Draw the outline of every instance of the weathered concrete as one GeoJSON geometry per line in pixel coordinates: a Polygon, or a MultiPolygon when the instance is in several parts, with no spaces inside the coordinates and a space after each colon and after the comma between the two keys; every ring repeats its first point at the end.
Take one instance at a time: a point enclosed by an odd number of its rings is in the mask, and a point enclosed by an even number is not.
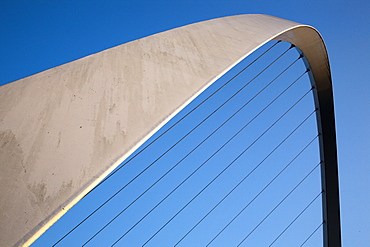
{"type": "Polygon", "coordinates": [[[330,73],[324,45],[319,35],[313,28],[293,22],[265,15],[242,15],[211,20],[186,26],[121,45],[0,87],[0,164],[1,168],[0,181],[0,246],[29,245],[41,234],[156,131],[214,81],[253,51],[268,41],[274,39],[286,40],[299,46],[306,56],[323,88],[327,87],[330,80],[330,73]]]}

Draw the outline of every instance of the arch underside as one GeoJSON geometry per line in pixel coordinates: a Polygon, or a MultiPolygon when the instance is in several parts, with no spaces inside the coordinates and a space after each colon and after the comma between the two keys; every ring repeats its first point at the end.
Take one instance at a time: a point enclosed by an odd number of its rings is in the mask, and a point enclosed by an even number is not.
{"type": "MultiPolygon", "coordinates": [[[[0,207],[2,211],[0,218],[0,246],[29,245],[152,135],[211,84],[251,53],[270,40],[281,40],[289,42],[298,47],[305,56],[306,65],[311,69],[310,75],[315,91],[315,104],[319,110],[317,115],[321,150],[322,174],[334,174],[332,181],[323,182],[324,196],[331,198],[323,200],[326,207],[337,212],[339,225],[339,212],[337,170],[333,105],[330,70],[325,46],[318,32],[311,27],[267,15],[242,15],[215,19],[178,28],[121,45],[0,87],[0,150],[2,172],[0,176],[0,207]]],[[[329,235],[340,235],[340,229],[325,228],[329,235]]]]}

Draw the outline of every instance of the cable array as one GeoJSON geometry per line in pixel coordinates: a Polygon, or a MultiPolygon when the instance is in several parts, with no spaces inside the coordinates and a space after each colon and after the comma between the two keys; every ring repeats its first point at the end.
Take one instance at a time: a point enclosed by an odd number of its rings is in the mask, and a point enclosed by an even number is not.
{"type": "MultiPolygon", "coordinates": [[[[92,192],[103,184],[111,177],[142,153],[154,143],[163,136],[176,126],[182,121],[217,93],[226,86],[247,69],[262,57],[279,43],[281,41],[277,41],[270,47],[251,62],[229,80],[196,106],[190,111],[169,127],[161,134],[142,148],[140,151],[135,154],[122,164],[104,179],[86,195],[86,196],[92,192]]],[[[104,202],[97,208],[69,231],[52,246],[55,246],[66,237],[75,230],[94,214],[99,210],[124,189],[133,181],[139,176],[143,173],[152,165],[158,160],[166,154],[169,150],[173,148],[176,144],[169,149],[164,153],[154,162],[139,174],[135,177],[128,183],[120,189],[114,193],[111,197],[104,202]]],[[[292,46],[287,50],[279,57],[270,64],[271,66],[275,62],[290,49],[294,46],[292,46]]],[[[202,124],[200,124],[193,129],[193,130],[188,133],[188,135],[199,126],[202,124]]],[[[214,113],[212,113],[206,118],[208,119],[214,113]]],[[[178,143],[187,136],[187,135],[177,142],[178,143]]],[[[254,79],[258,77],[257,75],[254,79]]],[[[218,111],[216,109],[214,112],[218,111]]],[[[218,107],[221,108],[222,106],[218,107]]]]}
{"type": "MultiPolygon", "coordinates": [[[[217,128],[200,143],[187,154],[169,170],[164,174],[150,186],[141,194],[126,207],[110,221],[104,226],[102,228],[100,231],[93,235],[93,237],[88,240],[84,245],[94,238],[98,234],[110,224],[119,216],[131,206],[146,193],[155,185],[160,181],[176,167],[200,146],[214,134],[230,120],[246,106],[256,97],[289,68],[297,61],[302,57],[299,57],[284,70],[251,99],[248,101],[232,115],[217,128]]],[[[185,179],[173,190],[164,198],[157,204],[145,215],[118,239],[117,242],[121,239],[128,233],[148,215],[174,192],[184,183],[196,172],[202,167],[221,150],[235,137],[242,131],[254,120],[263,112],[261,112],[257,115],[241,129],[235,134],[210,157],[204,162],[192,173],[185,179]]],[[[220,107],[215,110],[222,108],[220,107]]],[[[188,134],[183,137],[186,137],[189,133],[188,134]]],[[[159,156],[162,157],[164,156],[159,156]]]]}
{"type": "MultiPolygon", "coordinates": [[[[305,190],[303,183],[310,185],[314,173],[321,164],[316,162],[315,167],[307,171],[309,164],[313,164],[315,159],[311,153],[316,151],[316,159],[319,159],[317,151],[318,139],[314,116],[318,110],[313,105],[312,98],[308,97],[316,89],[309,85],[305,76],[310,71],[300,64],[302,54],[297,57],[292,45],[282,42],[275,42],[259,55],[236,72],[201,99],[177,120],[156,137],[149,140],[147,144],[121,165],[83,199],[86,200],[112,179],[130,171],[129,165],[141,163],[140,157],[146,157],[147,150],[158,149],[156,157],[130,177],[110,196],[54,242],[53,246],[59,245],[81,232],[85,224],[114,202],[121,209],[110,212],[110,218],[98,228],[93,226],[84,236],[90,236],[79,241],[83,247],[102,238],[112,246],[125,245],[124,240],[132,246],[169,243],[173,246],[188,246],[191,241],[197,245],[209,246],[227,239],[230,231],[240,230],[239,237],[243,239],[234,245],[240,246],[252,237],[279,210],[283,210],[288,200],[301,190],[305,190]],[[271,210],[264,214],[260,210],[261,218],[249,231],[243,224],[238,223],[248,210],[252,210],[258,202],[276,196],[268,193],[275,188],[280,188],[282,183],[286,188],[285,196],[274,203],[271,210]],[[135,193],[127,203],[120,202],[117,198],[123,194],[132,193],[133,188],[148,177],[152,178],[143,190],[135,193]],[[158,147],[158,142],[182,128],[189,126],[179,138],[165,147],[158,147]],[[298,181],[286,181],[286,177],[296,173],[303,168],[303,178],[298,181]],[[217,212],[231,206],[236,208],[229,212],[219,221],[220,216],[217,212]],[[204,116],[199,122],[193,123],[192,117],[195,113],[204,116]],[[254,189],[255,182],[259,187],[245,197],[240,191],[254,189]],[[199,213],[191,213],[195,205],[203,205],[199,213]],[[172,155],[182,149],[187,150],[184,154],[172,155]],[[189,141],[197,136],[191,147],[187,147],[189,141]],[[218,96],[227,93],[227,97],[221,101],[218,96]],[[110,234],[113,225],[117,227],[114,234],[110,234]],[[167,233],[178,228],[170,238],[167,233]],[[141,209],[133,217],[129,216],[137,209],[141,209]],[[233,157],[224,155],[233,152],[233,157]],[[229,185],[221,181],[230,181],[229,185]],[[202,198],[211,198],[210,202],[202,198]],[[153,224],[153,218],[159,219],[153,224]],[[217,125],[212,124],[217,118],[217,125]],[[219,104],[209,103],[211,100],[219,104]],[[161,236],[167,236],[165,241],[161,236]]],[[[303,220],[308,211],[320,197],[321,192],[310,201],[296,206],[302,209],[277,233],[263,244],[271,246],[283,240],[297,223],[303,220]]],[[[304,245],[321,228],[321,224],[298,241],[304,245]]]]}
{"type": "MultiPolygon", "coordinates": [[[[176,246],[188,235],[194,230],[196,226],[200,224],[204,219],[220,205],[228,196],[246,180],[260,165],[278,149],[285,141],[291,135],[311,116],[311,114],[294,130],[293,130],[289,136],[281,142],[279,144],[275,149],[270,152],[268,156],[267,156],[250,172],[235,186],[229,192],[199,221],[174,245],[176,246]]],[[[243,211],[253,202],[272,184],[299,156],[301,154],[307,149],[309,145],[311,145],[316,138],[316,136],[312,141],[307,144],[293,159],[293,160],[288,163],[267,185],[248,203],[242,211],[243,211]]],[[[212,241],[217,238],[218,235],[208,243],[214,242],[212,241]]],[[[221,233],[227,226],[220,232],[221,233]]]]}
{"type": "Polygon", "coordinates": [[[300,216],[319,198],[320,195],[321,197],[322,193],[321,191],[304,209],[299,213],[285,229],[279,234],[269,246],[271,246],[286,232],[300,216]]]}
{"type": "Polygon", "coordinates": [[[276,206],[255,226],[252,231],[249,232],[247,236],[243,238],[243,240],[236,246],[239,246],[255,231],[270,215],[286,200],[301,184],[311,175],[313,171],[319,167],[320,163],[319,163],[294,187],[276,206]]]}
{"type": "MultiPolygon", "coordinates": [[[[218,178],[232,165],[247,151],[259,140],[273,127],[296,105],[309,93],[309,91],[304,95],[292,106],[271,125],[256,139],[245,149],[230,163],[215,177],[204,187],[186,204],[169,220],[156,232],[145,242],[143,246],[144,246],[151,240],[180,213],[192,202],[205,190],[218,178]]],[[[221,148],[216,151],[211,157],[214,157],[215,154],[225,146],[225,143],[221,148]]],[[[117,243],[116,241],[113,245],[117,243]]],[[[208,158],[207,161],[209,160],[208,158]]]]}

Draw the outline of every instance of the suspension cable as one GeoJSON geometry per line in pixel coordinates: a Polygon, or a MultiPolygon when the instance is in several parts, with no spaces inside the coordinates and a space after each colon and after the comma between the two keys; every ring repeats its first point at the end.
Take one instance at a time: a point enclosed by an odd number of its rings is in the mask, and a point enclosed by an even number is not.
{"type": "Polygon", "coordinates": [[[236,220],[236,218],[250,206],[266,189],[283,173],[299,156],[313,143],[316,138],[317,140],[318,135],[317,135],[290,161],[271,181],[261,190],[260,191],[242,210],[240,210],[238,214],[222,229],[206,246],[208,246],[225,230],[232,222],[236,220]]]}
{"type": "Polygon", "coordinates": [[[323,221],[309,236],[300,246],[301,247],[314,235],[317,231],[324,223],[323,221]]]}
{"type": "MultiPolygon", "coordinates": [[[[274,126],[292,109],[310,92],[311,92],[312,88],[309,90],[297,101],[285,112],[271,125],[258,137],[245,149],[227,166],[214,178],[200,191],[184,206],[169,220],[155,233],[145,242],[143,246],[145,246],[152,239],[166,226],[179,214],[193,201],[207,188],[220,176],[233,164],[251,147],[260,139],[274,126]]],[[[119,240],[117,240],[112,246],[116,244],[119,240]]]]}
{"type": "Polygon", "coordinates": [[[257,224],[258,225],[254,227],[253,230],[248,233],[248,235],[236,246],[239,247],[257,228],[277,209],[295,190],[314,172],[320,165],[322,163],[320,162],[295,186],[277,205],[257,224]]]}
{"type": "Polygon", "coordinates": [[[270,247],[284,234],[297,219],[307,210],[320,195],[322,195],[322,192],[320,192],[304,209],[297,215],[295,219],[293,219],[289,225],[279,234],[269,246],[270,247]]]}
{"type": "MultiPolygon", "coordinates": [[[[184,239],[210,214],[238,187],[266,160],[297,130],[312,116],[315,111],[314,111],[308,115],[292,132],[273,149],[264,159],[247,174],[244,178],[225,195],[212,209],[208,211],[208,213],[191,228],[175,245],[176,246],[184,239]]],[[[248,204],[245,208],[246,208],[270,186],[291,164],[310,146],[314,141],[317,137],[318,136],[315,136],[293,159],[263,188],[248,204]]]]}

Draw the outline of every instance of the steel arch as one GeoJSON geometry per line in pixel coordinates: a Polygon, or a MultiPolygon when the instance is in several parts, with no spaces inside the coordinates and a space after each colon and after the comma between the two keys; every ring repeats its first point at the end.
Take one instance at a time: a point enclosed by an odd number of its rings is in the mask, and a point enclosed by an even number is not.
{"type": "Polygon", "coordinates": [[[268,41],[279,40],[290,42],[300,49],[305,56],[305,62],[310,71],[311,82],[314,87],[315,104],[319,110],[317,114],[322,165],[324,228],[324,246],[341,246],[338,177],[334,112],[331,76],[326,48],[320,35],[313,27],[266,15],[239,15],[200,22],[161,33],[118,46],[0,87],[0,126],[1,166],[3,171],[0,177],[0,205],[2,212],[0,219],[0,246],[29,245],[161,127],[210,85],[239,62],[268,41]]]}

